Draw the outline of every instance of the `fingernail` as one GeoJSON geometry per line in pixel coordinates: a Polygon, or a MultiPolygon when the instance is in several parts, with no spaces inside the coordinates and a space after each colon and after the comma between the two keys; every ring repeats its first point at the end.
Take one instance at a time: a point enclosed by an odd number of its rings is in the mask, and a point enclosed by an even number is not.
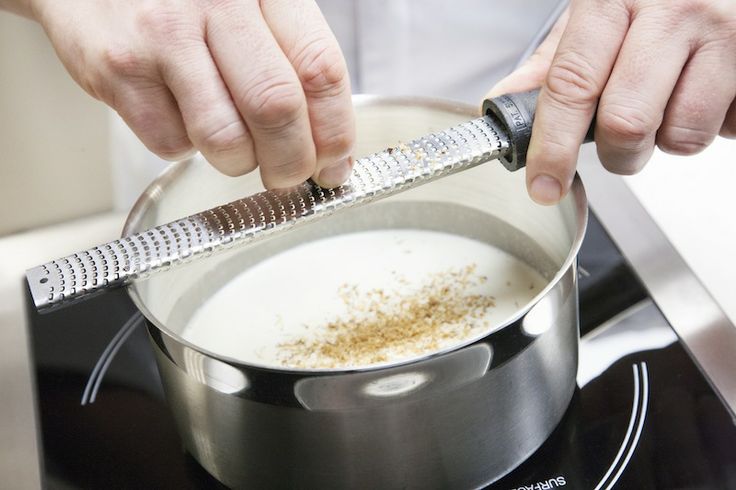
{"type": "Polygon", "coordinates": [[[336,187],[344,183],[349,177],[352,170],[352,157],[348,157],[332,165],[321,170],[316,179],[318,184],[323,187],[330,188],[336,187]]]}
{"type": "Polygon", "coordinates": [[[531,198],[539,204],[546,205],[556,204],[560,200],[562,193],[562,188],[560,182],[555,178],[549,175],[544,174],[540,174],[532,180],[529,190],[531,198]]]}

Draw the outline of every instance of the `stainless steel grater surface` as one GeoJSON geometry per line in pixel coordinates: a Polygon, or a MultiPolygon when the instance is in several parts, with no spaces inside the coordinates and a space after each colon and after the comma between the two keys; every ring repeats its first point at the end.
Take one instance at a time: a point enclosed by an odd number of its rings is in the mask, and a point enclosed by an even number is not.
{"type": "Polygon", "coordinates": [[[105,289],[124,285],[136,279],[242,244],[246,244],[286,230],[295,225],[327,216],[338,210],[370,202],[505,155],[510,151],[510,144],[502,126],[495,120],[485,116],[374,154],[356,161],[352,175],[346,184],[332,190],[324,189],[309,181],[289,190],[263,192],[127,237],[52,261],[27,271],[27,278],[35,305],[41,311],[67,305],[105,289]]]}

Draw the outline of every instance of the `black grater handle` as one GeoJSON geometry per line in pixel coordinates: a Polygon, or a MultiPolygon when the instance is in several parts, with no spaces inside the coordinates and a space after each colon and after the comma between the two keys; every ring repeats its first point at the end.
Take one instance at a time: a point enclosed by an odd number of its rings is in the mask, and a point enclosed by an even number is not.
{"type": "MultiPolygon", "coordinates": [[[[504,127],[509,138],[510,150],[500,159],[504,166],[512,172],[526,166],[526,157],[531,136],[533,123],[540,89],[530,91],[503,95],[493,98],[484,100],[482,108],[484,114],[492,117],[504,127]]],[[[592,142],[594,138],[595,117],[585,136],[584,143],[592,142]]]]}

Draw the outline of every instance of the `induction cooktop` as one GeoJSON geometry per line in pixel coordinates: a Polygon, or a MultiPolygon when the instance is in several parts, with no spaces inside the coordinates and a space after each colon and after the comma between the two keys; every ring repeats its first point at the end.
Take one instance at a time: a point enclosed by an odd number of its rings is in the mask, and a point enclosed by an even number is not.
{"type": "MultiPolygon", "coordinates": [[[[580,271],[581,347],[577,389],[565,416],[548,440],[527,460],[487,488],[508,490],[583,489],[736,489],[736,426],[729,410],[700,370],[593,214],[579,258],[580,271]]],[[[167,406],[145,330],[136,321],[136,309],[121,290],[49,315],[37,316],[28,300],[40,422],[44,484],[48,488],[70,489],[79,488],[224,488],[183,450],[167,406]]]]}

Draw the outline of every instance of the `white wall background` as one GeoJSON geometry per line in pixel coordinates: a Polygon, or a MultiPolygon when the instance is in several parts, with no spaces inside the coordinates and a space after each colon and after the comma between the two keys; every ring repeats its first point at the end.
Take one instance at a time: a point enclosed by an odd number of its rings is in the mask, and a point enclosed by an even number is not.
{"type": "Polygon", "coordinates": [[[38,25],[7,13],[0,13],[0,236],[10,233],[110,209],[112,204],[109,155],[108,110],[77,87],[58,60],[42,29],[38,25]]]}
{"type": "Polygon", "coordinates": [[[677,157],[658,151],[640,174],[625,179],[627,183],[668,237],[678,251],[720,304],[731,321],[736,324],[736,217],[736,141],[717,138],[713,145],[700,154],[692,157],[677,157]]]}

